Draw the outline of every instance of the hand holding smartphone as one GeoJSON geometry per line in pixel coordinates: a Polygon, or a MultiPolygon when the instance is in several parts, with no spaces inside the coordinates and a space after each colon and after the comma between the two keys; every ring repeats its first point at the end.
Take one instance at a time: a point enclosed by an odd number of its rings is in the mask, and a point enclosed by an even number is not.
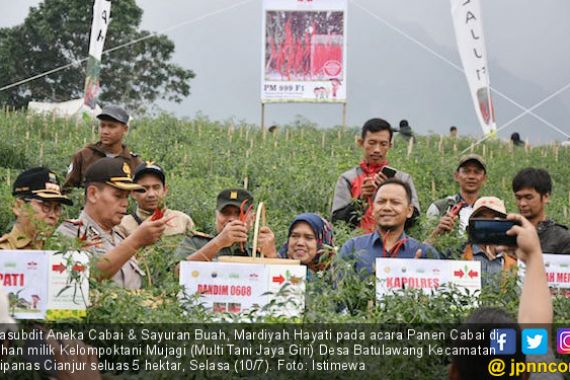
{"type": "Polygon", "coordinates": [[[506,232],[511,229],[515,225],[521,225],[520,222],[512,220],[502,219],[472,218],[469,222],[467,229],[471,242],[477,244],[505,245],[512,246],[517,246],[517,235],[511,236],[507,235],[506,232]]]}

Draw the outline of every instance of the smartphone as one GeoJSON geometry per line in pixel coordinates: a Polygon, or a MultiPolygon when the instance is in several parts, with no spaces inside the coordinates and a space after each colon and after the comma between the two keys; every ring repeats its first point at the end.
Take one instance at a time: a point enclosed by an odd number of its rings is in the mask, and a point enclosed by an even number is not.
{"type": "Polygon", "coordinates": [[[517,221],[502,219],[472,218],[469,222],[467,230],[472,243],[479,244],[505,245],[516,246],[516,236],[510,236],[505,233],[515,225],[519,225],[521,224],[517,221]]]}
{"type": "Polygon", "coordinates": [[[394,169],[388,166],[384,166],[381,171],[386,177],[391,178],[395,176],[397,171],[394,169]]]}

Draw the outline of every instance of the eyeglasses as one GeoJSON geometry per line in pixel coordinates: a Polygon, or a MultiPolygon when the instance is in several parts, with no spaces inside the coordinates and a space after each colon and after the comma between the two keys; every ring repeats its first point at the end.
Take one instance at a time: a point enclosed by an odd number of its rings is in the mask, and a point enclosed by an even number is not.
{"type": "Polygon", "coordinates": [[[28,199],[27,201],[31,203],[33,201],[40,206],[41,209],[43,213],[47,214],[52,213],[56,214],[60,214],[62,210],[62,207],[60,203],[54,202],[45,202],[40,200],[34,199],[28,199]]]}

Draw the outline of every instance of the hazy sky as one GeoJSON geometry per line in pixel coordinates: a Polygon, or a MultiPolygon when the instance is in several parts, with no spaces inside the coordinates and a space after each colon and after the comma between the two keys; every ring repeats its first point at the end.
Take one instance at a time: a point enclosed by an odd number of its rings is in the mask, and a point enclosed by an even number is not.
{"type": "MultiPolygon", "coordinates": [[[[461,134],[481,135],[464,74],[404,36],[410,37],[457,65],[461,65],[456,45],[448,0],[353,0],[348,4],[347,119],[348,125],[360,125],[369,118],[379,116],[397,125],[400,119],[406,118],[417,133],[446,133],[451,125],[458,125],[461,134]]],[[[144,11],[142,28],[159,32],[181,22],[198,20],[166,33],[176,44],[175,62],[194,71],[197,75],[191,83],[191,94],[182,104],[160,103],[161,107],[180,116],[192,116],[200,111],[212,119],[221,120],[232,118],[260,123],[260,86],[261,0],[137,0],[144,11]],[[205,16],[236,4],[242,4],[229,10],[205,16]]],[[[570,0],[535,1],[531,0],[481,0],[491,85],[523,107],[531,107],[570,83],[570,21],[570,0]]],[[[316,104],[274,104],[266,106],[266,124],[289,123],[299,114],[325,128],[341,124],[341,106],[316,104]]],[[[534,110],[537,115],[570,135],[570,88],[534,110]]],[[[504,138],[516,130],[535,143],[567,139],[531,115],[526,115],[498,134],[504,138]]],[[[39,4],[37,0],[1,0],[0,26],[11,26],[22,22],[30,6],[39,4]]],[[[494,93],[495,108],[498,128],[524,111],[494,93]]]]}

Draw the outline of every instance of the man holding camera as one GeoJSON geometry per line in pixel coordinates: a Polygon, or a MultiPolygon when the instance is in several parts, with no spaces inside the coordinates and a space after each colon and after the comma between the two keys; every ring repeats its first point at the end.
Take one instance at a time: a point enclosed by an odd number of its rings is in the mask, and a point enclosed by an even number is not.
{"type": "Polygon", "coordinates": [[[487,179],[487,171],[486,164],[482,157],[476,154],[468,154],[461,158],[454,174],[454,179],[459,185],[460,189],[459,193],[436,201],[431,204],[427,211],[428,218],[439,218],[439,222],[432,234],[434,236],[443,234],[452,231],[458,219],[460,230],[464,231],[467,225],[475,204],[480,195],[480,192],[487,179]]]}
{"type": "Polygon", "coordinates": [[[518,172],[512,182],[512,188],[520,214],[527,218],[537,229],[542,251],[545,253],[555,253],[570,254],[570,232],[566,226],[556,223],[551,219],[547,218],[545,209],[550,200],[550,196],[552,192],[552,181],[548,172],[544,169],[532,168],[527,168],[518,172]]]}
{"type": "Polygon", "coordinates": [[[407,173],[388,167],[388,153],[392,146],[393,131],[389,123],[381,118],[375,118],[367,121],[362,128],[361,136],[357,141],[363,152],[363,159],[359,166],[344,173],[338,179],[334,193],[332,209],[332,222],[341,221],[346,222],[354,228],[360,228],[366,233],[372,233],[376,228],[376,222],[373,216],[373,201],[376,193],[381,184],[391,177],[395,178],[406,183],[411,190],[411,200],[413,207],[413,218],[419,215],[420,209],[417,193],[411,176],[407,173]]]}
{"type": "MultiPolygon", "coordinates": [[[[473,260],[481,262],[482,284],[484,285],[490,282],[493,277],[504,270],[509,270],[515,267],[517,263],[515,259],[510,256],[506,253],[506,247],[497,245],[483,244],[477,244],[470,241],[465,247],[463,251],[463,260],[473,260]]],[[[471,222],[474,218],[495,219],[506,219],[507,215],[504,203],[501,199],[494,197],[482,197],[475,202],[473,207],[473,211],[470,217],[471,222]]]]}

